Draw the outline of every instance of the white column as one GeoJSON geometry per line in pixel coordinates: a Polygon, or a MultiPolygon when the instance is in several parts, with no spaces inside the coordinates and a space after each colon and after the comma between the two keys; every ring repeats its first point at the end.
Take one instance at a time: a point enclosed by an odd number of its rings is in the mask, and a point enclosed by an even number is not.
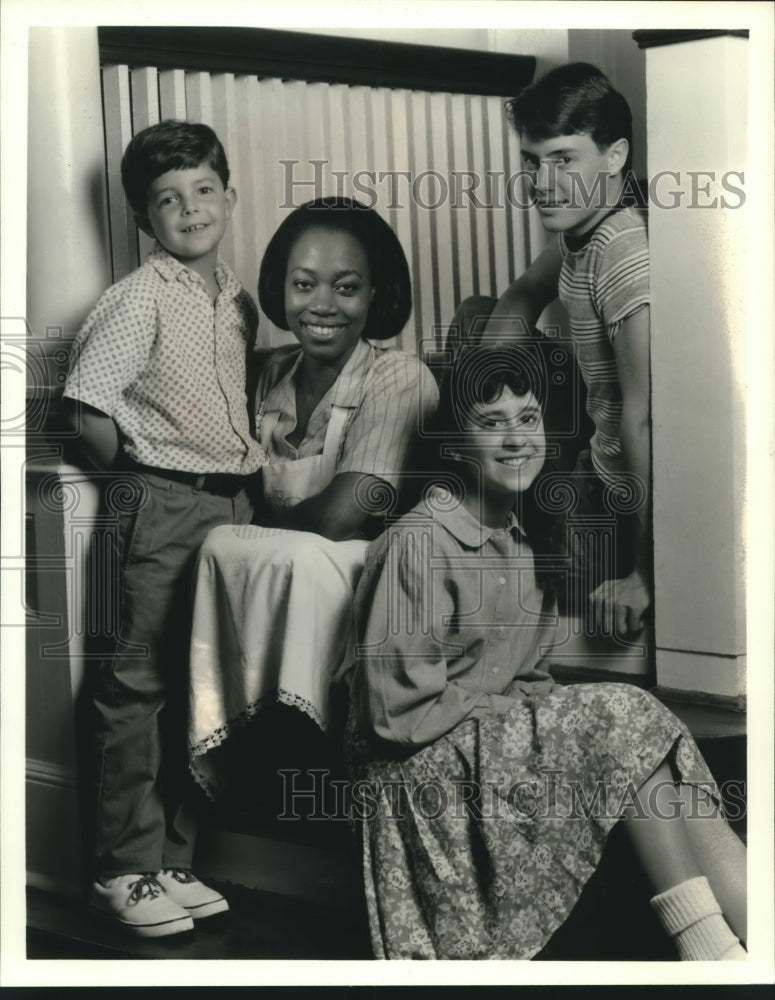
{"type": "MultiPolygon", "coordinates": [[[[105,163],[97,28],[31,28],[29,34],[28,121],[27,320],[30,333],[28,383],[34,398],[49,401],[62,382],[70,340],[111,279],[106,203],[105,163]],[[49,362],[40,364],[41,352],[49,362]]],[[[80,892],[82,873],[75,767],[74,708],[83,669],[83,560],[80,550],[93,516],[94,488],[78,470],[61,468],[58,443],[39,429],[28,433],[27,511],[33,557],[44,558],[35,570],[35,590],[40,622],[28,625],[26,751],[27,878],[31,885],[80,892]],[[44,567],[53,556],[61,560],[62,569],[44,567]],[[57,473],[63,473],[64,493],[56,491],[57,473]]]]}
{"type": "Polygon", "coordinates": [[[748,50],[745,38],[722,36],[647,49],[648,167],[651,189],[649,218],[652,315],[653,449],[656,668],[659,687],[700,693],[738,704],[745,689],[745,639],[743,519],[745,484],[745,337],[756,334],[748,325],[746,295],[746,212],[741,177],[730,172],[746,170],[748,50]]]}
{"type": "Polygon", "coordinates": [[[106,201],[105,163],[98,48],[96,28],[32,28],[29,33],[27,315],[29,325],[35,337],[44,337],[48,328],[61,328],[65,336],[73,334],[111,280],[106,201]]]}

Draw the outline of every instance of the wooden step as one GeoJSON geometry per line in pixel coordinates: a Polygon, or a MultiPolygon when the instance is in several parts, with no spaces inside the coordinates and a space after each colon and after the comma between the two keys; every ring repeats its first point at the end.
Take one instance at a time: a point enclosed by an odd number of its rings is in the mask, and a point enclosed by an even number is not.
{"type": "Polygon", "coordinates": [[[362,884],[354,842],[348,852],[327,847],[214,828],[201,829],[197,844],[195,871],[207,883],[229,884],[330,908],[337,911],[360,912],[363,906],[362,884]]]}
{"type": "Polygon", "coordinates": [[[371,958],[365,915],[356,908],[349,912],[344,906],[330,907],[282,894],[256,891],[239,886],[220,884],[219,888],[229,900],[231,911],[198,921],[194,931],[165,938],[145,939],[130,936],[103,915],[92,910],[86,902],[27,887],[27,946],[29,959],[168,959],[297,960],[306,959],[355,960],[371,958]]]}

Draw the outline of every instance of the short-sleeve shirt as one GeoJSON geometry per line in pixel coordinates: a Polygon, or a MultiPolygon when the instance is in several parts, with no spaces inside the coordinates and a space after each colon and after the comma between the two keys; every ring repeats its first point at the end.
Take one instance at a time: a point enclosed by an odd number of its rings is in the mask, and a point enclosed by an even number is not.
{"type": "Polygon", "coordinates": [[[468,718],[497,714],[508,710],[519,693],[543,694],[554,686],[543,661],[553,639],[556,619],[536,581],[532,549],[513,515],[503,529],[487,528],[444,492],[435,491],[371,544],[355,598],[356,644],[354,664],[347,673],[352,702],[364,731],[393,744],[420,745],[432,742],[468,718]]]}
{"type": "Polygon", "coordinates": [[[231,269],[219,258],[214,272],[220,291],[213,304],[202,277],[172,257],[158,243],[143,265],[107,290],[101,297],[78,334],[64,395],[92,406],[112,417],[121,432],[124,451],[136,462],[153,467],[199,473],[253,474],[266,462],[263,452],[252,434],[246,387],[246,358],[255,336],[258,312],[231,269]]]}
{"type": "Polygon", "coordinates": [[[396,486],[404,468],[409,447],[421,429],[422,420],[435,410],[438,400],[438,389],[432,373],[417,357],[392,349],[379,348],[360,339],[334,383],[312,412],[303,438],[295,448],[285,439],[296,427],[295,379],[303,357],[300,347],[280,348],[271,355],[262,371],[257,388],[257,403],[265,412],[279,411],[279,417],[270,442],[265,442],[269,462],[289,461],[321,454],[333,405],[349,408],[350,412],[336,463],[336,473],[355,472],[376,476],[396,486]]]}
{"type": "Polygon", "coordinates": [[[559,243],[563,257],[559,281],[559,297],[568,313],[578,363],[587,387],[587,411],[596,426],[590,445],[593,466],[600,478],[609,485],[616,486],[620,475],[626,469],[622,453],[620,433],[622,398],[613,344],[624,320],[649,303],[649,265],[646,221],[644,210],[628,207],[610,213],[592,232],[576,242],[562,234],[559,243]]]}

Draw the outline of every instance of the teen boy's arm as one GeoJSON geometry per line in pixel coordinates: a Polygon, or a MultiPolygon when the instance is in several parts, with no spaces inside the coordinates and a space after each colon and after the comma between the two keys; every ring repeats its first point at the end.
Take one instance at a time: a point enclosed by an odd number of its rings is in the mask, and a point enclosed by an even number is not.
{"type": "Polygon", "coordinates": [[[559,241],[555,237],[523,274],[511,284],[495,305],[483,332],[483,337],[489,340],[512,343],[526,338],[534,333],[537,322],[543,310],[558,296],[558,285],[562,259],[559,241]]]}
{"type": "Polygon", "coordinates": [[[638,477],[644,498],[634,516],[634,567],[629,576],[621,579],[604,581],[590,596],[592,616],[601,627],[609,631],[615,628],[619,634],[637,633],[642,629],[644,613],[651,602],[650,574],[651,448],[649,338],[650,332],[650,308],[645,305],[623,321],[613,344],[622,399],[622,414],[620,426],[620,438],[626,470],[638,477]]]}

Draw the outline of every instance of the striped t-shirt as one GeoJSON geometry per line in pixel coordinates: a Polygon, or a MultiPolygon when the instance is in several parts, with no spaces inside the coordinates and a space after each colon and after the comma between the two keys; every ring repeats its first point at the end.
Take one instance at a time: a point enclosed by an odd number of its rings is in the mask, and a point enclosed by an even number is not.
{"type": "Polygon", "coordinates": [[[587,410],[596,427],[590,445],[594,468],[603,481],[614,487],[625,470],[620,437],[622,400],[613,343],[623,321],[649,302],[649,267],[646,219],[644,210],[630,207],[611,212],[580,246],[560,234],[560,246],[563,258],[559,281],[559,298],[568,312],[577,360],[587,388],[587,410]]]}

